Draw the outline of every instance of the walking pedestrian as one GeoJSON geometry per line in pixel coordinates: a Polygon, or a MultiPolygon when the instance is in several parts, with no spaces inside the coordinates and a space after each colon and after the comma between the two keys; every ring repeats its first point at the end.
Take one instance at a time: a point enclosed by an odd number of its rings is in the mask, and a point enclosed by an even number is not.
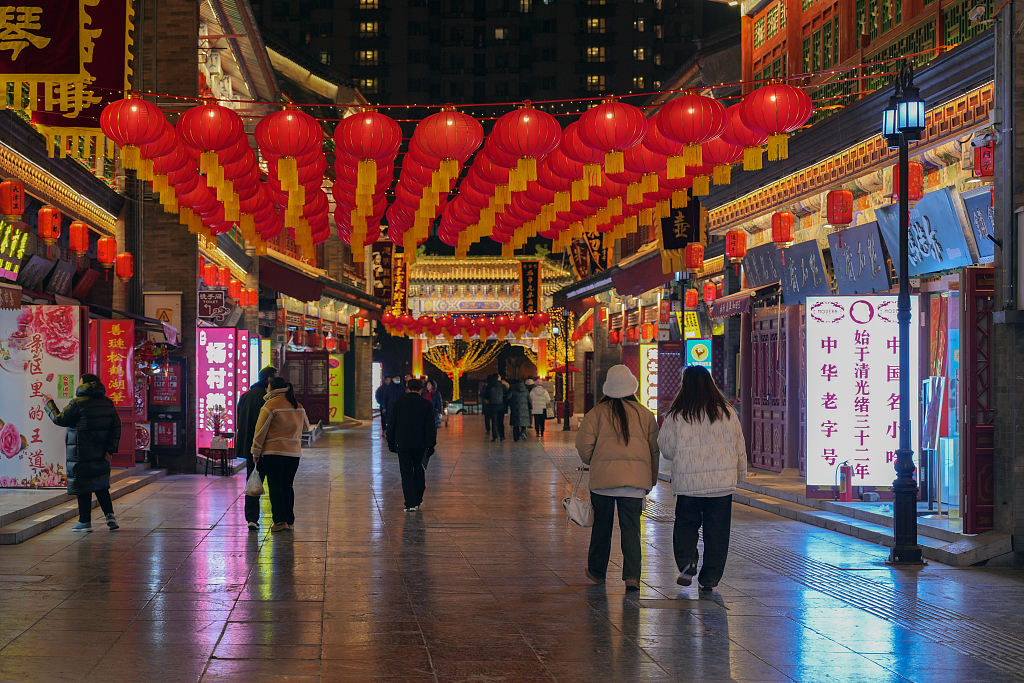
{"type": "Polygon", "coordinates": [[[425,384],[424,393],[424,398],[431,402],[434,411],[435,419],[435,427],[440,429],[444,402],[437,385],[434,380],[428,379],[425,384]]]}
{"type": "Polygon", "coordinates": [[[490,414],[492,443],[500,439],[505,441],[505,434],[504,415],[506,408],[507,393],[505,387],[498,374],[493,374],[484,390],[486,406],[490,414]]]}
{"type": "Polygon", "coordinates": [[[117,530],[119,526],[116,520],[109,491],[112,454],[117,452],[121,434],[121,422],[113,402],[105,394],[105,387],[95,374],[83,374],[75,392],[75,397],[63,411],[59,410],[51,396],[44,394],[46,413],[55,425],[66,428],[66,465],[68,494],[78,496],[79,521],[71,530],[78,532],[91,532],[92,496],[95,492],[109,530],[117,530]]]}
{"type": "Polygon", "coordinates": [[[398,457],[406,512],[418,511],[422,505],[425,488],[425,478],[423,464],[424,457],[432,453],[436,443],[436,428],[433,405],[418,393],[424,388],[420,379],[411,379],[408,383],[408,394],[394,404],[392,416],[388,424],[387,439],[390,451],[397,453],[398,457]]]}
{"type": "Polygon", "coordinates": [[[300,462],[303,432],[310,429],[306,413],[295,397],[292,385],[279,376],[269,381],[264,404],[260,412],[251,450],[258,467],[267,480],[273,520],[271,532],[293,530],[295,521],[293,482],[300,462]]]}
{"type": "Polygon", "coordinates": [[[531,422],[530,401],[529,394],[522,381],[515,381],[507,398],[510,417],[510,425],[512,429],[513,439],[516,443],[521,439],[525,440],[527,436],[527,429],[531,422]]]}
{"type": "MultiPolygon", "coordinates": [[[[247,481],[257,467],[251,449],[260,413],[264,405],[269,383],[279,373],[275,367],[268,366],[260,370],[258,380],[241,397],[237,405],[236,416],[235,453],[246,459],[247,481]]],[[[258,531],[260,512],[260,497],[244,495],[244,516],[250,531],[258,531]]],[[[261,482],[266,477],[261,470],[259,475],[261,482]]]]}
{"type": "Polygon", "coordinates": [[[489,407],[489,402],[487,392],[487,387],[493,377],[489,374],[480,385],[478,395],[482,413],[484,418],[485,435],[490,435],[492,430],[491,423],[491,413],[489,407]]]}
{"type": "Polygon", "coordinates": [[[544,438],[545,430],[548,409],[552,404],[552,398],[550,394],[539,382],[535,383],[531,380],[527,380],[527,385],[530,389],[531,412],[533,416],[535,431],[537,438],[544,438]]]}
{"type": "Polygon", "coordinates": [[[603,387],[604,399],[584,417],[576,439],[576,447],[584,463],[590,465],[590,487],[594,516],[586,576],[595,583],[604,583],[610,555],[614,514],[617,507],[623,558],[622,577],[628,591],[638,591],[641,572],[640,516],[648,493],[657,483],[659,457],[657,421],[652,413],[638,402],[635,395],[639,384],[636,378],[625,365],[616,365],[609,369],[603,387]]]}
{"type": "Polygon", "coordinates": [[[679,570],[678,585],[690,586],[695,574],[701,591],[711,591],[721,581],[727,559],[730,535],[732,496],[738,482],[745,480],[747,468],[745,443],[738,415],[729,405],[706,368],[691,365],[684,370],[680,392],[666,415],[658,441],[665,458],[671,462],[673,493],[677,496],[673,537],[674,557],[679,570]],[[703,526],[704,560],[698,575],[698,530],[703,526]]]}
{"type": "Polygon", "coordinates": [[[387,417],[386,409],[387,397],[391,381],[391,377],[384,377],[381,385],[375,390],[375,399],[378,404],[380,416],[381,434],[384,435],[386,431],[387,417]]]}

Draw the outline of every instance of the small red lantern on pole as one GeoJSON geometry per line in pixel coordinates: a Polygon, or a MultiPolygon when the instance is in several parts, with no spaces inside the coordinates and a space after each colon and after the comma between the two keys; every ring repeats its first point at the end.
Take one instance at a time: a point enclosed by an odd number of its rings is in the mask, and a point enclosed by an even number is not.
{"type": "Polygon", "coordinates": [[[203,269],[203,284],[208,287],[213,287],[217,286],[218,271],[216,266],[211,263],[206,263],[203,269]]]}
{"type": "Polygon", "coordinates": [[[690,309],[697,308],[699,301],[699,294],[697,289],[691,288],[686,290],[685,295],[685,308],[690,309]]]}
{"type": "MultiPolygon", "coordinates": [[[[923,197],[924,191],[924,173],[923,166],[920,162],[914,161],[910,161],[908,165],[908,202],[912,208],[923,197]]],[[[899,202],[899,190],[900,184],[899,169],[898,165],[894,165],[892,174],[893,186],[892,198],[894,202],[899,202]]]]}
{"type": "Polygon", "coordinates": [[[231,272],[229,268],[225,266],[222,266],[217,269],[217,287],[228,287],[231,279],[231,272]]]}
{"type": "Polygon", "coordinates": [[[72,223],[69,228],[69,246],[76,258],[80,258],[88,251],[89,245],[89,228],[85,223],[77,221],[72,223]]]}
{"type": "Polygon", "coordinates": [[[990,141],[984,145],[974,148],[974,173],[975,177],[984,178],[990,178],[994,176],[994,142],[990,141]]]}
{"type": "Polygon", "coordinates": [[[853,196],[850,190],[841,189],[828,192],[826,198],[826,211],[828,223],[837,226],[845,226],[850,224],[853,219],[853,196]]]}
{"type": "Polygon", "coordinates": [[[60,210],[53,207],[44,207],[38,211],[38,234],[41,241],[47,245],[53,245],[59,240],[61,233],[62,216],[60,210]]]}
{"type": "Polygon", "coordinates": [[[109,269],[113,267],[117,256],[117,244],[115,239],[110,237],[100,237],[97,243],[97,259],[104,269],[109,269]]]}
{"type": "Polygon", "coordinates": [[[744,230],[736,229],[728,231],[725,237],[726,241],[725,248],[725,255],[731,264],[737,264],[743,261],[747,253],[747,235],[744,230]]]}
{"type": "Polygon", "coordinates": [[[776,212],[772,215],[772,235],[773,241],[777,248],[785,248],[791,246],[795,239],[795,216],[792,212],[786,211],[776,212]]]}
{"type": "Polygon", "coordinates": [[[20,180],[8,180],[0,183],[0,212],[3,216],[4,220],[11,222],[21,221],[24,213],[25,196],[24,185],[20,180]]]}
{"type": "Polygon", "coordinates": [[[134,273],[134,260],[131,253],[123,252],[116,255],[115,260],[115,274],[117,278],[125,282],[133,277],[134,273]]]}
{"type": "Polygon", "coordinates": [[[700,271],[703,267],[704,257],[704,247],[697,243],[690,243],[685,247],[684,254],[684,264],[687,271],[693,273],[700,271]]]}
{"type": "Polygon", "coordinates": [[[241,282],[232,278],[229,282],[228,287],[228,294],[229,298],[239,300],[244,306],[244,301],[242,301],[242,297],[243,289],[241,285],[241,282]]]}
{"type": "Polygon", "coordinates": [[[708,304],[713,303],[717,297],[717,287],[715,283],[708,281],[703,286],[703,300],[708,304]]]}

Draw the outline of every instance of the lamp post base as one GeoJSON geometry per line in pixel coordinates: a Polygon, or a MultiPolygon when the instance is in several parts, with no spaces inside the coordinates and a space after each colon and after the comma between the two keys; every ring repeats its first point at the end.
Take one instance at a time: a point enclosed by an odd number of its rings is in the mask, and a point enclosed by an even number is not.
{"type": "MultiPolygon", "coordinates": [[[[889,563],[898,564],[923,564],[921,549],[917,542],[917,510],[918,486],[911,476],[901,473],[893,484],[894,499],[893,504],[894,536],[894,546],[890,551],[889,563]]],[[[897,451],[899,464],[909,460],[911,464],[908,469],[912,472],[913,466],[908,452],[897,451]],[[905,455],[905,460],[898,456],[905,455]]]]}

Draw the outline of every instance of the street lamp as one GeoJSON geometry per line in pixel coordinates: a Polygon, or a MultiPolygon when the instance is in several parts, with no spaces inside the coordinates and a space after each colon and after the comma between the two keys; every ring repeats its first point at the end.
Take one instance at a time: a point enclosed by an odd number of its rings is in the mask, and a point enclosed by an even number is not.
{"type": "Polygon", "coordinates": [[[917,542],[917,509],[918,485],[913,476],[915,469],[911,445],[910,392],[910,329],[911,313],[909,275],[909,142],[920,140],[925,121],[925,105],[918,88],[913,85],[913,67],[904,67],[894,82],[894,94],[890,99],[889,106],[883,113],[883,134],[890,148],[898,148],[900,252],[899,257],[899,288],[897,316],[899,330],[900,402],[899,448],[896,452],[895,465],[896,478],[893,484],[894,542],[889,561],[893,563],[918,564],[922,562],[921,549],[917,542]]]}
{"type": "Polygon", "coordinates": [[[563,431],[571,431],[570,418],[570,407],[572,399],[568,380],[570,376],[568,356],[569,334],[568,334],[571,312],[567,308],[563,307],[562,312],[563,324],[564,358],[565,356],[563,387],[563,431]]]}

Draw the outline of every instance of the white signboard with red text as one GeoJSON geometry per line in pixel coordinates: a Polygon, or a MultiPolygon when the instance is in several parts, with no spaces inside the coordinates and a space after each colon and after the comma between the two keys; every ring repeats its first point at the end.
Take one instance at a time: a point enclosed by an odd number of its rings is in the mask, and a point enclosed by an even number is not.
{"type": "Polygon", "coordinates": [[[0,402],[0,487],[66,487],[65,429],[54,425],[45,413],[45,394],[52,395],[60,409],[64,409],[73,397],[81,369],[81,308],[72,306],[24,306],[19,310],[0,310],[0,396],[4,397],[0,402]]]}
{"type": "Polygon", "coordinates": [[[197,432],[197,448],[209,448],[216,428],[222,433],[231,433],[235,431],[234,419],[236,400],[236,330],[232,328],[197,328],[197,397],[198,409],[197,432]]]}
{"type": "MultiPolygon", "coordinates": [[[[900,378],[897,296],[871,296],[808,297],[806,303],[806,345],[807,403],[806,409],[807,485],[835,486],[838,465],[847,462],[853,469],[852,486],[887,487],[895,480],[895,451],[899,448],[900,378]]],[[[912,296],[910,331],[911,445],[917,463],[919,399],[918,366],[919,325],[917,296],[912,296]]]]}

